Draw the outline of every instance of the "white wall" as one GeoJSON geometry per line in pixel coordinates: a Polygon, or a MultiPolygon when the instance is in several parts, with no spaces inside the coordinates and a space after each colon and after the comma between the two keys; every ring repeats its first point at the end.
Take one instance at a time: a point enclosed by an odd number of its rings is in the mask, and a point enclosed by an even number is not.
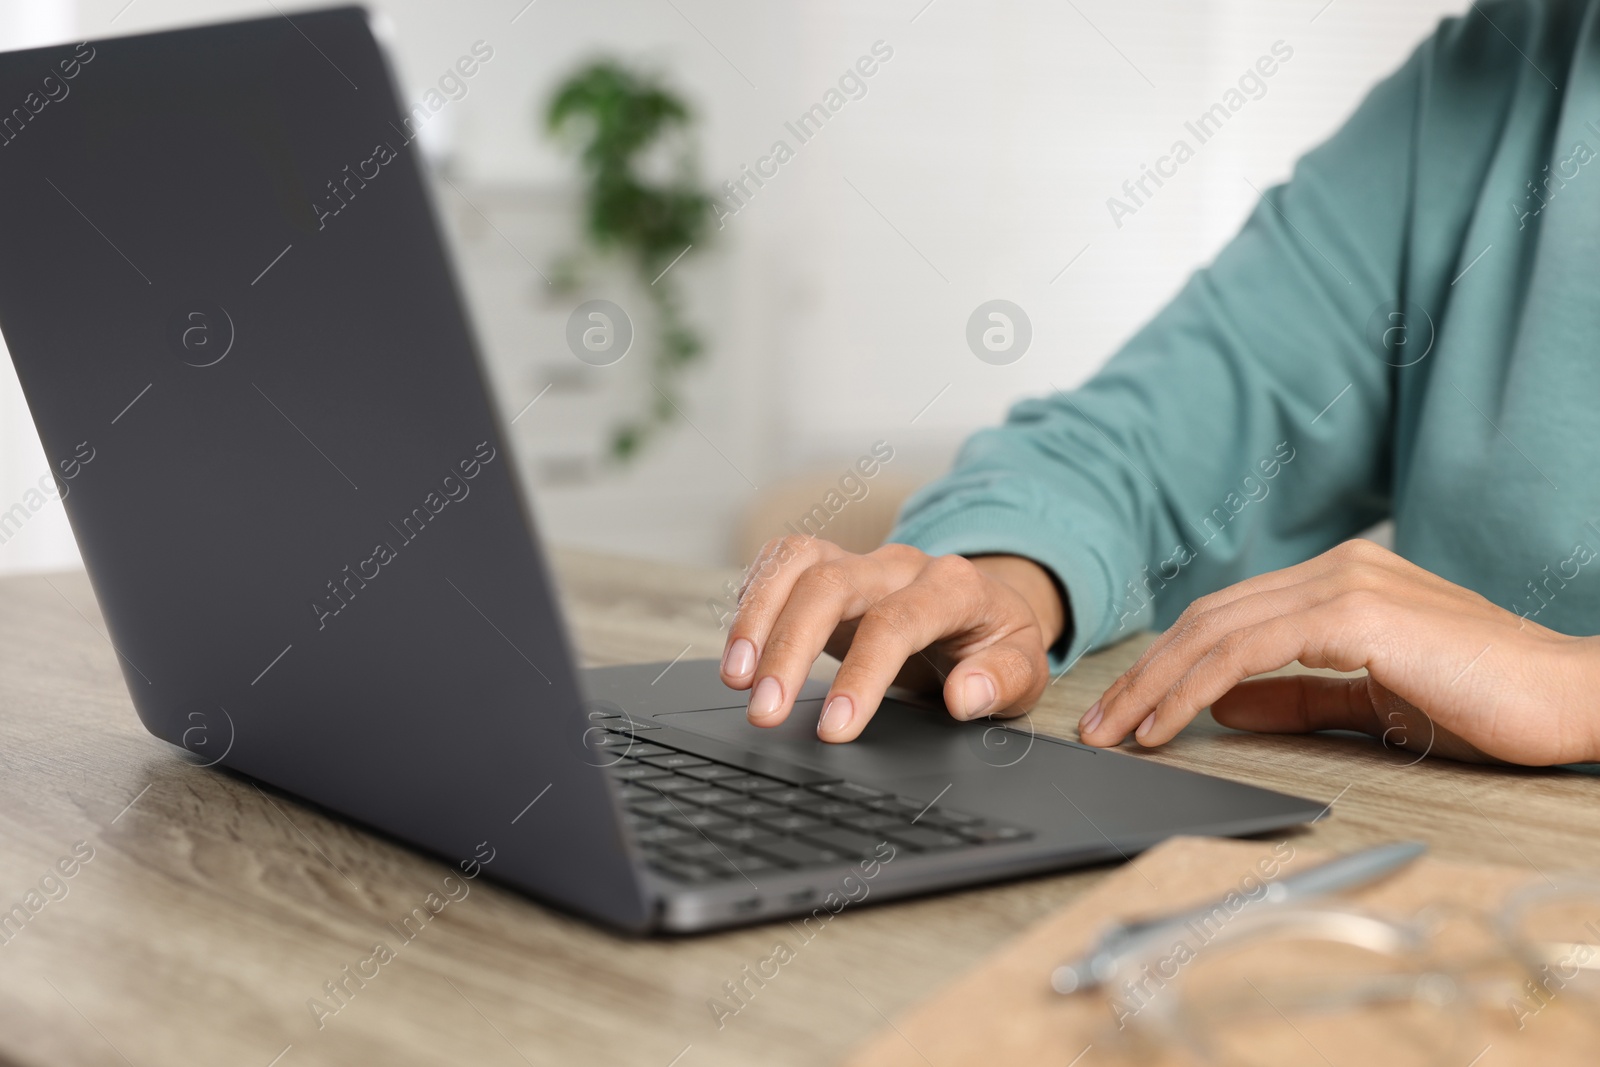
{"type": "MultiPolygon", "coordinates": [[[[479,38],[497,53],[439,125],[453,175],[476,207],[441,189],[506,410],[513,414],[546,383],[561,381],[516,429],[551,537],[664,558],[720,561],[732,518],[771,480],[799,467],[852,459],[881,437],[895,444],[901,469],[938,469],[969,430],[997,419],[1016,396],[1080,382],[1234,232],[1264,186],[1285,176],[1295,156],[1330,133],[1376,79],[1396,66],[1442,15],[1465,8],[1465,0],[1073,0],[811,0],[536,0],[375,0],[392,23],[403,83],[416,95],[479,38]],[[604,423],[622,380],[575,377],[559,337],[568,307],[550,299],[522,256],[543,267],[574,240],[572,163],[537,133],[536,108],[558,76],[601,50],[662,70],[698,107],[704,178],[718,184],[786,138],[797,153],[681,272],[713,349],[695,374],[688,426],[628,474],[562,485],[543,460],[604,423]],[[1137,214],[1114,226],[1105,204],[1278,39],[1294,48],[1293,60],[1137,214]],[[1034,324],[1032,350],[1013,366],[987,366],[967,351],[964,323],[976,304],[1000,296],[1023,306],[1034,324]],[[854,99],[803,147],[782,126],[816,101],[878,39],[895,51],[854,99]],[[474,220],[482,209],[518,248],[474,220]]],[[[259,0],[0,0],[0,47],[140,30],[272,11],[259,0]]],[[[0,374],[0,510],[46,469],[7,367],[0,374]]],[[[75,558],[56,504],[0,549],[0,570],[65,564],[75,558]]]]}
{"type": "MultiPolygon", "coordinates": [[[[38,503],[41,499],[38,489],[50,471],[8,358],[0,360],[0,514],[19,504],[38,503]]],[[[61,504],[52,501],[28,513],[26,524],[0,544],[0,572],[27,569],[45,569],[77,565],[77,554],[61,504]]],[[[72,3],[47,0],[0,0],[0,49],[20,48],[56,42],[72,36],[76,19],[72,3]]]]}

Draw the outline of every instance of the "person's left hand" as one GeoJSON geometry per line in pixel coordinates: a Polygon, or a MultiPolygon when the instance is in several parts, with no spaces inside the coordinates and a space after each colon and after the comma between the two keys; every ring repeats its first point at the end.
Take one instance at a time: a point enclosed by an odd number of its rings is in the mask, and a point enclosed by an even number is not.
{"type": "Polygon", "coordinates": [[[1600,639],[1565,636],[1496,606],[1480,595],[1445,580],[1368,541],[1355,539],[1294,567],[1252,578],[1197,600],[1104,694],[1079,723],[1083,742],[1102,747],[1120,744],[1132,730],[1139,744],[1155,747],[1172,739],[1208,704],[1222,725],[1261,732],[1296,733],[1330,729],[1357,730],[1382,739],[1386,745],[1458,759],[1544,765],[1597,760],[1600,747],[1600,639]],[[1305,666],[1368,674],[1348,679],[1307,675],[1244,680],[1298,661],[1305,666]]]}

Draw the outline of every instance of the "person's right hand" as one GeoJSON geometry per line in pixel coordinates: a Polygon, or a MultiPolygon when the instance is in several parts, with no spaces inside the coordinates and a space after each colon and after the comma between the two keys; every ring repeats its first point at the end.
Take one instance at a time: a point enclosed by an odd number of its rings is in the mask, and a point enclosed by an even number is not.
{"type": "Polygon", "coordinates": [[[747,713],[752,724],[771,728],[785,721],[813,663],[824,650],[842,661],[825,701],[817,729],[823,741],[844,742],[859,736],[892,683],[941,694],[956,719],[1018,715],[1029,709],[1049,682],[1046,650],[1060,636],[1066,613],[1052,576],[1036,562],[1016,556],[930,556],[910,546],[889,543],[866,555],[852,554],[827,541],[791,535],[768,543],[748,570],[722,659],[721,679],[732,688],[752,690],[747,713]]]}

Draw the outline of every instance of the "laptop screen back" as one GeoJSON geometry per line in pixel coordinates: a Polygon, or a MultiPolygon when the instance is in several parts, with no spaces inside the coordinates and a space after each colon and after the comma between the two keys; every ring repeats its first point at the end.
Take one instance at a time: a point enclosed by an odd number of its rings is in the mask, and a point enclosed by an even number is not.
{"type": "Polygon", "coordinates": [[[350,8],[0,55],[0,321],[140,718],[157,736],[458,860],[496,850],[487,872],[627,926],[644,919],[602,774],[587,763],[574,665],[426,196],[415,145],[363,12],[350,8]]]}

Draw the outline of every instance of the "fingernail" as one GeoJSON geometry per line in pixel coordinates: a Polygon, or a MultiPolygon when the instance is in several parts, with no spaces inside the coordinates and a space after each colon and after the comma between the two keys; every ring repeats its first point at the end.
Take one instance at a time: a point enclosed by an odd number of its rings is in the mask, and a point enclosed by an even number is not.
{"type": "Polygon", "coordinates": [[[742,678],[750,674],[755,664],[754,648],[752,643],[744,638],[738,638],[729,646],[723,661],[722,670],[728,677],[742,678]]]}
{"type": "Polygon", "coordinates": [[[839,694],[829,700],[824,709],[818,723],[818,735],[838,734],[849,726],[853,716],[853,704],[849,696],[839,694]]]}
{"type": "Polygon", "coordinates": [[[1103,715],[1100,702],[1096,701],[1084,716],[1080,724],[1080,733],[1088,733],[1096,729],[1102,720],[1103,715]]]}
{"type": "Polygon", "coordinates": [[[768,718],[776,713],[780,705],[782,697],[782,687],[776,678],[769,676],[762,679],[755,688],[748,705],[747,714],[752,720],[768,718]]]}
{"type": "Polygon", "coordinates": [[[1155,722],[1156,716],[1153,711],[1140,724],[1136,731],[1136,736],[1142,739],[1147,736],[1155,722]]]}
{"type": "Polygon", "coordinates": [[[993,682],[985,675],[976,673],[968,676],[963,687],[963,717],[969,719],[982,715],[996,700],[996,691],[993,682]]]}

